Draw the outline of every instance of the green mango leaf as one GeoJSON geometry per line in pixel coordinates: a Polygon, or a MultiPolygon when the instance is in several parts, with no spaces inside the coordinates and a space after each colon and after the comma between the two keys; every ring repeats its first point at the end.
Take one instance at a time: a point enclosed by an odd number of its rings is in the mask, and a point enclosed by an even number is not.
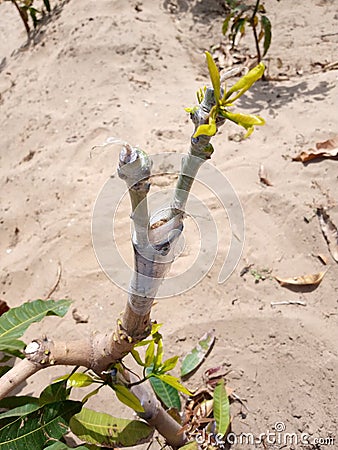
{"type": "Polygon", "coordinates": [[[243,36],[245,32],[245,25],[247,21],[247,19],[245,18],[240,18],[239,16],[234,19],[231,29],[232,44],[234,47],[237,34],[239,33],[243,36]]]}
{"type": "Polygon", "coordinates": [[[49,440],[56,440],[61,438],[68,430],[68,423],[71,417],[82,409],[82,403],[68,400],[54,403],[46,405],[38,410],[31,413],[23,418],[19,417],[0,429],[0,450],[19,450],[26,449],[43,450],[49,440]]]}
{"type": "Polygon", "coordinates": [[[271,43],[271,36],[272,38],[271,31],[271,23],[269,19],[264,15],[262,16],[261,17],[261,22],[262,28],[264,31],[264,40],[263,45],[264,51],[262,56],[264,57],[268,51],[271,43]]]}
{"type": "Polygon", "coordinates": [[[157,396],[163,403],[167,408],[176,408],[179,412],[181,409],[181,402],[180,397],[177,390],[172,386],[158,378],[154,377],[149,377],[149,381],[154,391],[157,396]]]}
{"type": "Polygon", "coordinates": [[[181,370],[181,377],[185,377],[195,371],[204,360],[211,349],[215,341],[215,337],[213,333],[208,332],[200,339],[198,343],[185,357],[182,363],[181,370]]]}
{"type": "MultiPolygon", "coordinates": [[[[55,442],[51,445],[47,447],[45,447],[45,450],[72,450],[75,448],[73,447],[69,447],[65,444],[59,441],[55,442]]],[[[88,450],[88,448],[84,446],[81,445],[81,446],[74,447],[79,450],[88,450]]]]}
{"type": "Polygon", "coordinates": [[[43,0],[43,2],[46,8],[47,12],[51,12],[51,8],[49,0],[43,0]]]}
{"type": "Polygon", "coordinates": [[[214,119],[210,117],[209,119],[209,123],[207,124],[200,125],[197,129],[193,136],[193,138],[196,138],[201,135],[212,136],[213,136],[216,134],[217,130],[216,123],[215,119],[214,119]]]}
{"type": "Polygon", "coordinates": [[[138,351],[134,348],[131,352],[132,355],[135,360],[140,366],[144,366],[145,364],[142,360],[138,351]]]}
{"type": "Polygon", "coordinates": [[[171,375],[167,374],[159,374],[153,373],[149,376],[153,376],[168,384],[173,387],[178,391],[190,396],[192,395],[188,389],[183,386],[177,378],[171,375]]]}
{"type": "Polygon", "coordinates": [[[32,19],[34,28],[36,28],[37,24],[38,24],[38,20],[36,15],[39,11],[32,7],[29,7],[28,10],[30,14],[31,18],[32,19]]]}
{"type": "Polygon", "coordinates": [[[177,355],[166,360],[160,367],[160,371],[161,373],[168,372],[175,368],[175,367],[177,364],[179,358],[177,355]]]}
{"type": "Polygon", "coordinates": [[[27,329],[32,323],[41,321],[45,316],[54,315],[61,317],[65,315],[71,303],[69,300],[61,300],[57,301],[51,300],[37,300],[30,303],[25,303],[18,307],[11,309],[0,317],[0,350],[8,348],[8,342],[11,340],[15,341],[17,346],[16,339],[21,337],[27,329]]]}
{"type": "Polygon", "coordinates": [[[97,445],[103,445],[107,448],[114,448],[118,446],[133,446],[143,442],[150,438],[153,433],[153,429],[143,421],[137,420],[132,420],[117,418],[104,413],[100,413],[83,407],[81,412],[70,419],[70,427],[73,433],[85,442],[97,445]]]}
{"type": "Polygon", "coordinates": [[[131,408],[137,412],[144,412],[144,409],[139,400],[126,386],[119,384],[113,384],[112,387],[116,394],[116,395],[120,401],[131,408]]]}
{"type": "Polygon", "coordinates": [[[163,349],[163,342],[161,336],[157,341],[157,348],[156,355],[154,359],[154,367],[157,368],[162,364],[164,350],[163,349]]]}
{"type": "Polygon", "coordinates": [[[228,30],[229,25],[230,21],[234,14],[233,13],[229,13],[226,17],[223,23],[222,28],[222,32],[224,36],[225,36],[228,30]]]}
{"type": "Polygon", "coordinates": [[[67,388],[72,387],[79,388],[86,387],[96,382],[97,382],[93,377],[86,373],[74,373],[70,375],[65,375],[60,377],[55,380],[54,379],[54,383],[58,381],[63,381],[64,379],[67,383],[67,388]]]}
{"type": "Polygon", "coordinates": [[[0,420],[10,417],[22,417],[27,415],[39,409],[40,407],[38,400],[39,399],[35,399],[34,398],[35,402],[26,403],[26,404],[9,410],[0,414],[0,420]]]}
{"type": "Polygon", "coordinates": [[[224,384],[224,380],[217,384],[217,385],[214,391],[213,398],[213,406],[214,416],[216,423],[216,428],[219,433],[225,435],[229,427],[230,423],[230,405],[228,396],[224,384]]]}
{"type": "Polygon", "coordinates": [[[160,328],[164,325],[161,323],[154,323],[152,324],[151,335],[153,335],[159,332],[160,328]]]}
{"type": "Polygon", "coordinates": [[[145,358],[145,367],[149,367],[153,362],[155,354],[155,342],[153,341],[151,341],[146,351],[145,358]]]}
{"type": "Polygon", "coordinates": [[[149,342],[152,342],[153,339],[145,339],[147,340],[143,340],[135,344],[134,348],[138,347],[142,347],[147,345],[151,343],[149,342]]]}
{"type": "Polygon", "coordinates": [[[18,351],[19,352],[22,352],[26,345],[23,341],[15,339],[7,338],[9,339],[1,339],[0,343],[1,349],[2,352],[7,353],[11,355],[16,355],[18,351]]]}
{"type": "Polygon", "coordinates": [[[181,407],[181,402],[179,394],[176,388],[158,378],[151,376],[152,374],[153,366],[149,366],[145,372],[146,376],[150,376],[149,381],[153,389],[157,396],[168,409],[174,408],[180,411],[181,407]]]}
{"type": "Polygon", "coordinates": [[[9,396],[11,397],[6,397],[0,400],[0,408],[9,409],[11,409],[19,407],[24,405],[28,403],[38,403],[39,399],[35,397],[27,396],[9,396]]]}
{"type": "Polygon", "coordinates": [[[205,53],[206,55],[207,62],[209,73],[210,78],[212,83],[216,104],[218,104],[220,99],[220,75],[216,65],[210,53],[206,51],[205,53]]]}
{"type": "Polygon", "coordinates": [[[256,67],[251,70],[245,75],[226,92],[225,91],[222,101],[223,105],[226,100],[233,102],[246,92],[257,80],[261,78],[264,72],[265,68],[264,64],[261,61],[256,67]],[[234,92],[239,92],[235,97],[231,98],[230,97],[234,92]]]}
{"type": "Polygon", "coordinates": [[[41,406],[58,401],[63,401],[68,399],[70,393],[70,389],[67,389],[67,385],[65,380],[61,380],[52,383],[45,388],[41,393],[39,399],[40,406],[41,406]]]}

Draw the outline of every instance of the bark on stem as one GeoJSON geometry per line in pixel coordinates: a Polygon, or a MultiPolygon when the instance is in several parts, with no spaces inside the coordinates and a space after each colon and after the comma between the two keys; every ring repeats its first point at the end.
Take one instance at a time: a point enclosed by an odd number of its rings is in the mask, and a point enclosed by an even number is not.
{"type": "MultiPolygon", "coordinates": [[[[191,188],[199,169],[206,160],[210,159],[213,152],[214,151],[212,145],[210,144],[211,136],[201,135],[196,138],[193,137],[197,129],[200,125],[208,123],[210,111],[215,104],[214,92],[212,88],[207,88],[204,97],[197,110],[191,114],[191,119],[194,124],[195,128],[191,139],[191,143],[188,155],[184,155],[182,158],[181,171],[176,186],[174,196],[172,203],[172,215],[184,212],[191,188]]],[[[217,128],[223,124],[225,120],[223,117],[218,117],[216,123],[217,128]]]]}
{"type": "Polygon", "coordinates": [[[1,377],[0,390],[0,399],[5,397],[15,388],[20,385],[32,375],[37,372],[41,369],[40,365],[36,364],[32,362],[27,359],[22,360],[9,371],[1,377]]]}
{"type": "MultiPolygon", "coordinates": [[[[54,342],[46,338],[33,341],[26,347],[26,359],[22,360],[1,378],[0,389],[0,400],[8,395],[14,388],[18,386],[39,370],[55,365],[66,365],[87,367],[95,371],[98,376],[102,377],[102,371],[115,361],[120,359],[131,350],[136,342],[131,342],[121,330],[120,321],[116,331],[112,336],[108,334],[92,334],[92,340],[64,342],[54,342]],[[113,338],[119,336],[119,339],[113,338]]],[[[186,439],[184,434],[177,434],[181,426],[171,418],[162,407],[156,398],[148,383],[133,387],[132,390],[139,399],[145,411],[140,416],[146,420],[165,437],[169,445],[180,446],[184,444],[186,439]]],[[[128,321],[136,329],[143,329],[144,323],[138,323],[138,319],[131,310],[128,321]]],[[[135,381],[136,377],[130,373],[130,381],[135,381]]]]}
{"type": "MultiPolygon", "coordinates": [[[[122,320],[118,320],[116,330],[112,333],[95,333],[87,340],[64,342],[53,342],[46,338],[34,341],[26,348],[26,359],[22,361],[1,378],[0,389],[0,399],[34,373],[42,369],[56,364],[61,365],[83,366],[91,369],[101,377],[103,372],[112,364],[121,359],[132,350],[135,344],[147,336],[151,331],[150,310],[159,286],[172,262],[172,250],[183,228],[183,213],[192,184],[201,164],[211,156],[213,149],[210,143],[211,136],[200,136],[191,140],[190,153],[183,159],[181,173],[177,184],[176,191],[170,210],[164,209],[149,220],[147,197],[151,164],[150,160],[144,152],[125,145],[120,154],[119,176],[127,181],[132,207],[132,217],[135,227],[133,242],[135,258],[135,268],[131,282],[128,300],[122,320]]],[[[154,394],[146,384],[131,387],[133,391],[141,401],[145,411],[140,415],[152,425],[165,437],[167,444],[177,447],[182,446],[186,441],[185,434],[177,434],[181,427],[163,410],[154,394]]],[[[207,122],[210,111],[214,103],[213,89],[207,89],[204,99],[199,108],[191,117],[196,129],[200,125],[207,122]]],[[[221,125],[225,120],[220,118],[217,122],[217,126],[221,125]]]]}

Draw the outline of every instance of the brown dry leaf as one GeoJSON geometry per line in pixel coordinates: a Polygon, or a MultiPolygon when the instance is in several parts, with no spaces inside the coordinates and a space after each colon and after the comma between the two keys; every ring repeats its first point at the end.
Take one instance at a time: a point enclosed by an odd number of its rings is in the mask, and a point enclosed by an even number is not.
{"type": "Polygon", "coordinates": [[[332,138],[322,142],[316,143],[316,148],[319,149],[331,150],[334,149],[338,150],[338,135],[337,135],[332,138]]]}
{"type": "Polygon", "coordinates": [[[318,158],[330,158],[338,156],[338,135],[331,139],[321,142],[316,143],[316,149],[310,149],[306,151],[303,151],[298,155],[292,159],[296,161],[306,162],[318,158]]]}
{"type": "Polygon", "coordinates": [[[0,316],[9,310],[10,308],[4,300],[0,300],[0,316]]]}
{"type": "Polygon", "coordinates": [[[263,164],[260,164],[259,172],[258,173],[260,181],[261,182],[267,186],[272,186],[272,183],[269,181],[265,167],[264,168],[263,164]]]}
{"type": "Polygon", "coordinates": [[[208,400],[204,400],[200,403],[194,408],[194,416],[198,419],[200,419],[205,418],[209,416],[213,410],[213,399],[206,399],[208,400]]]}
{"type": "Polygon", "coordinates": [[[317,213],[322,232],[328,244],[328,247],[332,256],[337,263],[338,261],[338,231],[336,226],[331,220],[324,208],[318,208],[317,213]]]}
{"type": "Polygon", "coordinates": [[[323,278],[326,272],[327,271],[323,271],[323,272],[301,276],[294,277],[288,278],[280,278],[276,276],[275,275],[275,279],[282,285],[280,286],[288,285],[309,286],[314,286],[319,285],[323,278]]]}

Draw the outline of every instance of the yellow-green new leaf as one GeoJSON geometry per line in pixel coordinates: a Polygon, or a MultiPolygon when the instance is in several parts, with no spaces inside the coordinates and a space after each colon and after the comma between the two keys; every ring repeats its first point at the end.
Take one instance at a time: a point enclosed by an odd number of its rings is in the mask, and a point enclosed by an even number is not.
{"type": "Polygon", "coordinates": [[[164,325],[161,323],[154,323],[152,324],[151,335],[153,335],[159,332],[160,328],[164,325]]]}
{"type": "Polygon", "coordinates": [[[162,363],[164,350],[163,349],[163,343],[162,338],[160,338],[157,343],[157,348],[156,355],[154,358],[154,368],[157,369],[162,363]]]}
{"type": "Polygon", "coordinates": [[[196,94],[199,105],[203,100],[205,95],[206,87],[205,85],[204,88],[200,88],[197,92],[196,94]]]}
{"type": "Polygon", "coordinates": [[[86,387],[90,385],[96,381],[89,375],[85,373],[73,373],[75,374],[61,376],[52,382],[55,383],[59,381],[66,380],[67,382],[67,387],[72,387],[79,388],[86,387]]]}
{"type": "Polygon", "coordinates": [[[186,112],[191,113],[189,114],[193,114],[197,111],[199,107],[198,106],[194,106],[192,107],[188,107],[184,108],[186,112]]]}
{"type": "Polygon", "coordinates": [[[170,358],[165,361],[164,362],[160,368],[160,370],[162,373],[172,371],[170,370],[174,369],[177,363],[179,358],[178,356],[175,356],[170,358]]]}
{"type": "Polygon", "coordinates": [[[211,118],[210,118],[208,124],[204,124],[199,126],[193,136],[193,138],[196,138],[201,135],[212,136],[213,136],[216,134],[217,130],[216,123],[215,119],[211,118]]]}
{"type": "Polygon", "coordinates": [[[126,386],[120,384],[116,384],[112,386],[116,394],[116,395],[120,401],[134,410],[134,411],[139,412],[144,412],[144,409],[139,400],[126,386]]]}
{"type": "Polygon", "coordinates": [[[220,75],[216,65],[210,53],[209,52],[205,52],[206,55],[208,68],[210,77],[214,91],[214,95],[216,102],[216,104],[218,104],[220,99],[220,75]]]}
{"type": "Polygon", "coordinates": [[[145,367],[149,367],[153,362],[155,353],[155,345],[154,341],[151,341],[146,351],[145,358],[145,367]]]}
{"type": "Polygon", "coordinates": [[[261,78],[264,72],[265,68],[264,64],[261,61],[256,67],[251,70],[245,75],[233,86],[224,94],[222,101],[223,103],[230,98],[233,93],[238,92],[234,97],[229,100],[233,102],[246,92],[257,80],[261,78]]]}
{"type": "Polygon", "coordinates": [[[153,373],[152,376],[156,377],[173,387],[177,390],[185,394],[190,396],[191,394],[188,389],[184,387],[176,377],[166,374],[157,374],[153,373]]]}
{"type": "Polygon", "coordinates": [[[140,366],[144,366],[145,364],[142,360],[139,353],[134,348],[131,352],[132,355],[135,360],[140,366]]]}
{"type": "Polygon", "coordinates": [[[254,126],[262,126],[265,124],[265,120],[262,117],[255,115],[237,113],[233,113],[226,111],[222,111],[222,116],[243,127],[248,131],[245,137],[247,137],[253,132],[254,128],[254,126]]]}

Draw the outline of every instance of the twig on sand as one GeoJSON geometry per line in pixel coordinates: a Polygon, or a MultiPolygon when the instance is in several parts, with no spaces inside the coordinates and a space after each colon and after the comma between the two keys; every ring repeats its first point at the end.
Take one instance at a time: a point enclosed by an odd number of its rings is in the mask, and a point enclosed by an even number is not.
{"type": "Polygon", "coordinates": [[[53,286],[45,297],[45,300],[49,299],[53,293],[54,293],[58,286],[60,281],[62,272],[62,268],[60,262],[58,264],[57,277],[55,282],[53,286]]]}
{"type": "Polygon", "coordinates": [[[271,307],[283,305],[295,305],[306,306],[306,302],[301,301],[297,300],[294,301],[292,300],[288,301],[272,302],[270,303],[271,307]]]}

